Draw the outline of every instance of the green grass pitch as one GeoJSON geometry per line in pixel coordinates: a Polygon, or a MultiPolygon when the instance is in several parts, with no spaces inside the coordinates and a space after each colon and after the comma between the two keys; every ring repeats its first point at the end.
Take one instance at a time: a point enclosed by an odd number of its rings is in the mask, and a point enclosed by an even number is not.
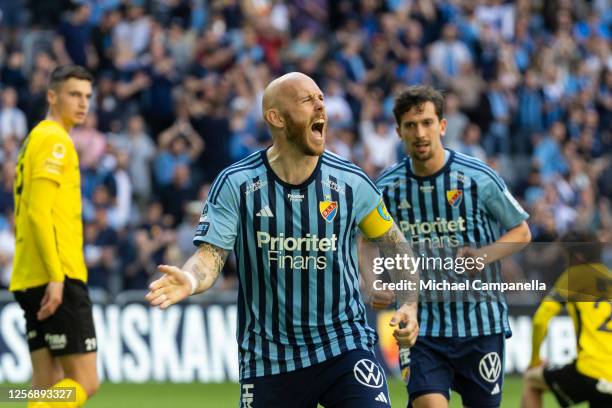
{"type": "MultiPolygon", "coordinates": [[[[104,383],[95,397],[84,406],[88,408],[207,408],[238,408],[239,386],[233,383],[215,384],[200,384],[196,383],[186,384],[151,383],[141,384],[118,384],[104,383]]],[[[503,389],[503,395],[502,408],[518,408],[520,404],[521,386],[522,388],[521,378],[517,376],[507,376],[503,389]]],[[[392,407],[406,407],[406,396],[402,382],[391,379],[389,385],[391,396],[392,407]]],[[[20,404],[4,402],[0,404],[0,408],[25,408],[25,402],[20,404]]],[[[460,398],[455,393],[451,400],[450,408],[461,408],[460,398]]],[[[546,395],[544,407],[556,407],[557,405],[552,396],[546,395]]],[[[587,407],[583,403],[580,407],[587,407]]]]}

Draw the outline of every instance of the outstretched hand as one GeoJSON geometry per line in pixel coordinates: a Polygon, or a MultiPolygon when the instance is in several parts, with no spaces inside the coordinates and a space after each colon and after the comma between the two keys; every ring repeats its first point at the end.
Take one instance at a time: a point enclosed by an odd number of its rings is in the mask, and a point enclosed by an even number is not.
{"type": "Polygon", "coordinates": [[[159,265],[158,270],[164,275],[149,285],[150,290],[144,298],[153,306],[159,306],[162,310],[188,297],[191,293],[191,284],[186,272],[175,266],[163,265],[159,265]]]}

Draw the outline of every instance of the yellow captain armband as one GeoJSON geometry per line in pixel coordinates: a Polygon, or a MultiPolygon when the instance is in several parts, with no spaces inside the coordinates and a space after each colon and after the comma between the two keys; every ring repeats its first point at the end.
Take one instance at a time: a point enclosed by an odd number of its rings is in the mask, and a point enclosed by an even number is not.
{"type": "Polygon", "coordinates": [[[366,237],[370,239],[377,238],[381,236],[389,230],[393,224],[393,220],[388,212],[382,199],[381,198],[377,206],[374,210],[373,210],[360,222],[359,227],[366,237]]]}

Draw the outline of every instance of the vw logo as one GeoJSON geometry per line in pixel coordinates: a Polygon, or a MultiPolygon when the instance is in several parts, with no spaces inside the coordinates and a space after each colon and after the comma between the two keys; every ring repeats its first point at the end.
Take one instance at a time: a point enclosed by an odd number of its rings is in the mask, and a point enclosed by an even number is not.
{"type": "Polygon", "coordinates": [[[360,359],[355,365],[353,371],[354,371],[354,375],[358,382],[363,385],[374,388],[381,388],[384,382],[384,377],[382,372],[378,365],[374,362],[368,359],[360,359]]]}
{"type": "Polygon", "coordinates": [[[501,360],[497,352],[492,352],[487,354],[480,360],[479,365],[479,372],[482,378],[488,382],[493,383],[497,381],[501,373],[501,360]]]}

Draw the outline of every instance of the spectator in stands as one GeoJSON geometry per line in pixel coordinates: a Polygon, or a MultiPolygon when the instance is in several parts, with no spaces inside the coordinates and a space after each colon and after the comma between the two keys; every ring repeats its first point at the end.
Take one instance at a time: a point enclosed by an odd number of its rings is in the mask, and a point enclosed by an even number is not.
{"type": "Polygon", "coordinates": [[[329,126],[334,127],[345,127],[350,126],[353,122],[353,113],[340,84],[334,81],[330,81],[325,89],[326,107],[326,113],[330,121],[329,126]]]}
{"type": "Polygon", "coordinates": [[[72,64],[76,64],[82,66],[88,66],[92,65],[92,52],[90,39],[91,27],[89,20],[91,13],[91,8],[87,2],[77,3],[74,10],[60,23],[57,36],[54,43],[54,51],[58,59],[59,65],[72,64]]]}
{"type": "Polygon", "coordinates": [[[174,167],[173,177],[170,183],[162,188],[159,194],[164,213],[172,217],[172,226],[175,227],[182,222],[186,203],[194,198],[191,180],[191,175],[190,168],[187,164],[179,163],[174,167]]]}
{"type": "Polygon", "coordinates": [[[100,22],[93,27],[90,35],[95,59],[96,73],[105,72],[113,69],[113,30],[121,20],[121,13],[116,9],[107,9],[104,13],[100,22]]]}
{"type": "Polygon", "coordinates": [[[176,170],[179,165],[183,165],[187,166],[191,165],[204,149],[204,145],[200,136],[194,129],[189,121],[186,107],[183,107],[176,122],[169,128],[162,132],[159,139],[159,148],[161,152],[154,161],[156,182],[161,188],[169,186],[174,179],[176,170]]]}
{"type": "Polygon", "coordinates": [[[164,254],[168,245],[176,240],[175,232],[171,227],[172,220],[164,216],[162,207],[159,202],[154,201],[149,204],[145,214],[145,218],[140,226],[135,230],[133,238],[133,252],[129,253],[124,260],[124,267],[125,272],[123,286],[126,289],[142,289],[146,288],[150,279],[156,272],[157,265],[164,263],[164,254]]]}
{"type": "Polygon", "coordinates": [[[481,134],[481,130],[479,126],[473,123],[469,123],[466,127],[463,133],[461,142],[458,143],[456,150],[460,152],[479,159],[486,163],[487,160],[487,154],[483,148],[480,144],[481,134]]]}
{"type": "Polygon", "coordinates": [[[28,129],[26,117],[23,111],[17,107],[17,93],[15,89],[11,87],[7,87],[2,92],[2,104],[0,110],[0,142],[6,138],[13,137],[20,141],[27,135],[28,129]]]}
{"type": "Polygon", "coordinates": [[[488,155],[494,155],[498,154],[509,155],[511,151],[510,126],[511,122],[511,102],[506,91],[498,79],[495,79],[490,82],[487,96],[491,112],[492,118],[484,143],[485,149],[488,155]]]}
{"type": "Polygon", "coordinates": [[[562,151],[562,145],[566,136],[566,132],[565,125],[561,122],[555,122],[550,128],[547,136],[542,139],[536,146],[534,151],[533,158],[539,169],[541,175],[544,180],[551,180],[556,176],[565,174],[568,170],[568,166],[562,151]]]}
{"type": "MultiPolygon", "coordinates": [[[[8,54],[6,64],[3,64],[0,70],[0,76],[2,85],[16,89],[22,100],[26,99],[26,89],[28,85],[28,79],[25,77],[23,68],[24,62],[24,54],[19,50],[14,50],[8,54]]],[[[8,53],[8,50],[4,51],[8,53]]]]}
{"type": "Polygon", "coordinates": [[[13,195],[13,186],[15,175],[15,161],[7,158],[7,159],[3,161],[1,166],[2,172],[0,175],[0,217],[7,217],[8,215],[13,213],[14,204],[13,195]]]}
{"type": "Polygon", "coordinates": [[[362,113],[362,119],[359,126],[359,130],[364,149],[364,153],[366,161],[363,169],[370,174],[377,174],[385,168],[396,162],[396,148],[400,141],[394,127],[382,116],[379,106],[375,101],[365,101],[362,113]]]}
{"type": "Polygon", "coordinates": [[[453,23],[449,23],[444,26],[442,33],[442,38],[432,44],[429,56],[429,66],[431,71],[440,84],[447,86],[451,80],[458,76],[463,65],[472,63],[472,57],[467,45],[457,38],[457,26],[453,23]]]}
{"type": "Polygon", "coordinates": [[[444,144],[450,148],[455,148],[459,145],[465,129],[469,122],[468,117],[459,108],[459,98],[453,93],[449,93],[445,96],[444,117],[447,122],[444,138],[444,144]]]}
{"type": "Polygon", "coordinates": [[[71,132],[71,136],[74,142],[79,158],[79,164],[82,169],[95,170],[99,165],[103,156],[106,152],[107,140],[106,136],[98,130],[98,123],[97,116],[94,112],[90,112],[86,120],[84,125],[76,128],[71,132]]]}
{"type": "Polygon", "coordinates": [[[116,269],[116,258],[118,238],[115,230],[108,225],[107,209],[102,208],[97,208],[94,221],[85,224],[84,229],[84,254],[88,272],[88,286],[109,291],[113,273],[116,269]]]}
{"type": "Polygon", "coordinates": [[[9,212],[4,219],[0,213],[0,288],[8,289],[13,265],[13,259],[15,252],[15,243],[14,220],[13,212],[9,212]]]}
{"type": "Polygon", "coordinates": [[[461,66],[458,76],[452,80],[449,85],[449,89],[456,94],[459,100],[459,109],[466,114],[470,120],[475,122],[483,127],[484,122],[488,119],[481,103],[482,97],[486,90],[487,85],[472,63],[466,63],[461,66]]]}
{"type": "Polygon", "coordinates": [[[18,143],[15,138],[10,137],[2,142],[0,153],[0,163],[5,163],[8,161],[16,162],[17,159],[18,143]]]}
{"type": "Polygon", "coordinates": [[[517,130],[516,135],[515,151],[522,153],[529,153],[530,142],[536,133],[540,133],[543,129],[542,117],[543,105],[542,93],[537,75],[534,70],[528,70],[524,76],[524,85],[519,88],[516,119],[517,130]]]}
{"type": "MultiPolygon", "coordinates": [[[[190,257],[193,252],[193,240],[194,232],[199,222],[202,213],[203,203],[199,200],[187,202],[185,209],[185,216],[182,221],[177,227],[177,244],[180,251],[183,263],[190,257]]],[[[211,187],[208,184],[208,189],[211,187]]]]}
{"type": "Polygon", "coordinates": [[[115,190],[113,205],[108,212],[108,222],[111,227],[116,230],[125,228],[129,222],[129,218],[132,207],[132,194],[133,188],[131,178],[129,177],[128,170],[130,163],[130,156],[128,151],[122,150],[116,150],[112,156],[113,164],[112,177],[115,190]]]}
{"type": "Polygon", "coordinates": [[[122,119],[125,112],[120,99],[117,94],[116,89],[116,83],[111,72],[107,71],[100,74],[99,80],[97,81],[96,92],[94,102],[96,109],[100,131],[105,132],[109,132],[113,124],[118,122],[122,119]]]}
{"type": "Polygon", "coordinates": [[[151,138],[146,132],[143,119],[140,115],[133,115],[128,119],[126,132],[120,134],[115,142],[116,149],[125,151],[129,155],[127,168],[129,177],[132,183],[133,191],[136,199],[143,202],[150,198],[152,191],[152,180],[151,175],[152,163],[156,153],[156,147],[151,138]]]}
{"type": "Polygon", "coordinates": [[[411,85],[428,84],[431,80],[431,74],[423,58],[422,50],[417,46],[413,45],[406,50],[405,55],[404,63],[400,63],[396,69],[395,76],[398,80],[409,86],[411,85]]]}

